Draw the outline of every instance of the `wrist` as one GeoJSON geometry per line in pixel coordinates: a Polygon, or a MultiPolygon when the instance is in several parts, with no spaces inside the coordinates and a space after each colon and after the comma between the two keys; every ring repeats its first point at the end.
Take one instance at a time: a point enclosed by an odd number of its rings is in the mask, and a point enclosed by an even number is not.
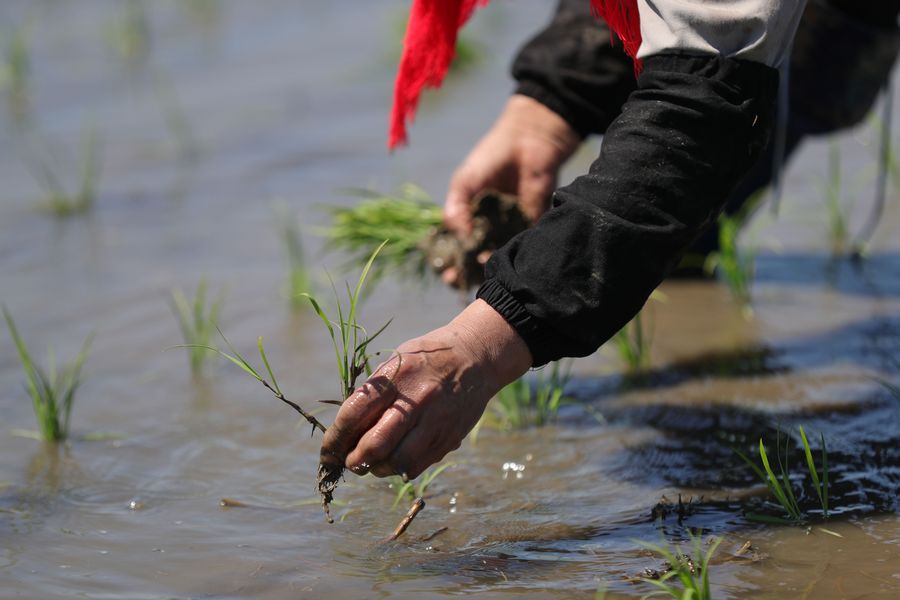
{"type": "Polygon", "coordinates": [[[484,369],[486,374],[498,388],[502,387],[518,378],[532,366],[531,354],[525,342],[512,326],[495,310],[483,300],[479,299],[472,303],[446,326],[458,334],[460,340],[476,360],[484,369]]]}

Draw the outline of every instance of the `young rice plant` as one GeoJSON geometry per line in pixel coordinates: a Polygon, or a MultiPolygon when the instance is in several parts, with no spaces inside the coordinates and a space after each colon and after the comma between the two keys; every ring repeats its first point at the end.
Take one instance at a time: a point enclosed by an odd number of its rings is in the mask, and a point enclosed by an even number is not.
{"type": "MultiPolygon", "coordinates": [[[[789,464],[789,440],[785,440],[783,450],[779,431],[776,440],[775,466],[779,469],[776,474],[761,437],[759,441],[759,452],[761,467],[755,463],[745,454],[737,450],[737,454],[750,466],[759,479],[765,483],[775,498],[788,515],[787,520],[791,522],[802,523],[807,520],[807,516],[800,507],[790,479],[789,464]]],[[[820,436],[821,450],[821,478],[813,456],[804,428],[798,428],[805,457],[807,470],[811,480],[813,490],[821,508],[823,518],[829,518],[829,499],[828,495],[829,479],[827,453],[824,435],[820,436]]],[[[774,519],[758,515],[750,515],[757,520],[783,522],[783,519],[774,519]]]]}
{"type": "MultiPolygon", "coordinates": [[[[550,367],[537,371],[533,378],[523,376],[503,388],[491,401],[477,428],[487,426],[499,431],[508,431],[535,426],[542,426],[554,421],[561,405],[566,402],[564,389],[570,378],[571,363],[565,367],[560,363],[555,361],[550,367]]],[[[473,437],[477,437],[478,430],[474,430],[473,437]]]]}
{"type": "Polygon", "coordinates": [[[303,294],[312,292],[311,279],[306,266],[305,255],[300,232],[296,220],[291,213],[289,207],[285,204],[279,204],[276,208],[276,213],[278,217],[278,225],[287,255],[288,263],[287,294],[292,307],[297,308],[306,303],[307,299],[303,294]]]}
{"type": "Polygon", "coordinates": [[[88,354],[92,340],[92,336],[87,339],[73,361],[58,370],[52,350],[49,351],[46,371],[36,364],[21,337],[9,312],[3,307],[3,314],[26,376],[26,388],[31,398],[41,438],[50,442],[56,442],[68,439],[70,419],[75,396],[81,382],[81,371],[88,354]]]}
{"type": "Polygon", "coordinates": [[[59,217],[66,217],[86,213],[92,208],[96,195],[97,182],[99,178],[99,140],[94,130],[88,130],[83,136],[81,144],[81,157],[80,180],[75,193],[70,192],[57,171],[54,163],[47,156],[35,156],[26,163],[36,180],[43,189],[44,197],[38,204],[39,208],[59,217]]]}
{"type": "Polygon", "coordinates": [[[659,589],[642,597],[642,599],[654,597],[669,597],[679,600],[710,600],[709,565],[711,559],[721,542],[721,538],[715,539],[704,551],[700,536],[691,536],[692,551],[690,555],[683,552],[678,547],[672,548],[664,546],[640,542],[643,546],[664,558],[668,565],[668,571],[658,579],[643,578],[644,582],[659,589]]]}
{"type": "Polygon", "coordinates": [[[189,361],[192,374],[196,376],[201,374],[205,361],[209,356],[213,337],[218,328],[219,319],[224,300],[224,295],[220,293],[216,299],[207,303],[207,285],[205,279],[201,279],[197,287],[193,300],[189,300],[187,296],[179,289],[172,289],[171,294],[171,304],[175,315],[178,321],[184,341],[184,345],[189,349],[189,361]]]}
{"type": "Polygon", "coordinates": [[[417,482],[404,481],[402,477],[398,475],[393,476],[389,479],[391,488],[396,489],[395,498],[391,508],[395,508],[405,499],[413,503],[418,498],[424,498],[432,482],[445,470],[456,465],[452,462],[449,462],[431,467],[420,475],[417,482]]]}
{"type": "Polygon", "coordinates": [[[346,252],[351,258],[347,266],[353,268],[364,264],[377,248],[383,248],[373,266],[370,276],[374,282],[380,279],[388,269],[410,277],[422,277],[427,271],[426,257],[420,246],[432,230],[440,226],[442,219],[442,208],[431,201],[423,189],[411,184],[401,186],[398,196],[389,196],[366,190],[348,190],[361,199],[355,206],[347,208],[332,208],[333,223],[323,232],[327,238],[327,249],[346,252]],[[391,241],[388,246],[382,245],[386,239],[391,241]]]}
{"type": "Polygon", "coordinates": [[[741,249],[738,243],[738,237],[745,219],[740,215],[729,216],[723,213],[719,219],[719,249],[708,256],[704,265],[704,269],[708,274],[717,273],[721,280],[725,282],[734,300],[738,303],[745,318],[749,318],[753,316],[751,290],[754,271],[754,257],[752,253],[741,249]]]}
{"type": "Polygon", "coordinates": [[[20,27],[11,33],[6,41],[5,54],[0,65],[0,90],[7,90],[10,110],[14,119],[21,120],[27,115],[30,101],[29,86],[31,70],[31,61],[28,36],[28,30],[24,27],[20,27]]]}
{"type": "MultiPolygon", "coordinates": [[[[334,347],[340,382],[340,395],[338,400],[327,400],[322,402],[339,405],[353,392],[359,375],[369,372],[369,344],[384,331],[390,321],[370,336],[357,320],[357,315],[362,293],[369,273],[378,253],[387,242],[383,242],[370,256],[353,290],[347,285],[347,307],[343,305],[337,289],[333,287],[336,303],[337,320],[332,320],[315,298],[308,293],[304,294],[328,330],[334,347]]],[[[222,334],[230,352],[222,351],[208,344],[184,344],[185,348],[216,352],[246,372],[274,394],[278,399],[290,406],[313,426],[312,433],[317,429],[324,433],[327,428],[317,418],[297,404],[287,399],[279,386],[264,350],[262,336],[258,340],[258,351],[268,377],[266,378],[242,356],[235,349],[222,334]]],[[[343,467],[321,463],[318,472],[318,486],[326,516],[329,522],[333,522],[329,509],[333,494],[343,474],[343,467]]]]}

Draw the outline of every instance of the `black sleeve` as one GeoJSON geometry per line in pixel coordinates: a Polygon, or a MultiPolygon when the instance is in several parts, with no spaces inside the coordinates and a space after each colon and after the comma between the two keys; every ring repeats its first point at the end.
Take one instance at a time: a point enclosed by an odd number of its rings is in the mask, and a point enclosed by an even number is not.
{"type": "Polygon", "coordinates": [[[585,356],[595,351],[638,312],[653,289],[660,283],[688,245],[714,220],[732,188],[749,168],[768,139],[768,131],[773,118],[778,76],[775,70],[762,64],[708,56],[701,57],[672,53],[647,57],[636,89],[606,133],[600,156],[588,173],[554,194],[553,206],[533,228],[519,235],[493,255],[486,268],[487,279],[477,293],[514,326],[532,352],[534,367],[565,356],[585,356]]]}
{"type": "Polygon", "coordinates": [[[590,3],[585,0],[561,0],[552,22],[521,49],[513,64],[512,73],[518,84],[516,93],[528,96],[540,102],[561,116],[582,136],[605,132],[610,123],[618,114],[628,95],[636,87],[632,60],[623,51],[620,43],[612,44],[611,32],[603,21],[591,16],[590,3]]]}

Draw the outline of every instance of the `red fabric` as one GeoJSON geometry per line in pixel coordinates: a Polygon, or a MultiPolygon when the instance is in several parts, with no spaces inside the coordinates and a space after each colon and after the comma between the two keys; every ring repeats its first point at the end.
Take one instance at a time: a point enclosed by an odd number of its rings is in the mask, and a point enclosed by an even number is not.
{"type": "MultiPolygon", "coordinates": [[[[405,36],[403,49],[395,85],[393,105],[390,118],[388,145],[389,150],[407,142],[406,122],[413,120],[422,89],[426,87],[440,87],[454,57],[458,31],[466,22],[477,7],[486,5],[489,0],[414,0],[405,36]]],[[[590,0],[594,15],[604,19],[612,30],[622,41],[625,52],[633,58],[636,77],[641,69],[641,63],[636,57],[641,41],[639,14],[636,0],[590,0]]]]}
{"type": "Polygon", "coordinates": [[[619,38],[622,42],[624,50],[634,61],[635,75],[639,75],[642,68],[641,62],[636,56],[642,41],[637,0],[591,0],[591,7],[594,14],[604,19],[609,27],[619,38]]]}
{"type": "Polygon", "coordinates": [[[413,120],[422,89],[426,87],[440,87],[454,57],[458,31],[466,22],[476,7],[486,5],[489,0],[414,0],[404,41],[404,45],[395,85],[393,109],[391,113],[388,146],[391,149],[407,141],[406,122],[413,120]]]}

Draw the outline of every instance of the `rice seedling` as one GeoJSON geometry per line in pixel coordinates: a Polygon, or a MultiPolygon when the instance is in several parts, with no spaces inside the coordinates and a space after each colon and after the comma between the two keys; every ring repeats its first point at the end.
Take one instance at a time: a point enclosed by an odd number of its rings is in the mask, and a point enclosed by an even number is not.
{"type": "Polygon", "coordinates": [[[355,287],[352,291],[346,284],[347,306],[343,306],[336,287],[332,284],[335,299],[336,321],[332,320],[315,298],[309,292],[301,295],[308,300],[328,331],[334,350],[339,373],[340,387],[338,404],[355,390],[357,378],[364,373],[371,373],[369,347],[370,343],[382,333],[390,323],[389,321],[371,335],[358,323],[357,314],[366,281],[380,252],[386,247],[388,241],[383,241],[371,254],[363,269],[355,287]]]}
{"type": "Polygon", "coordinates": [[[7,41],[3,61],[0,65],[0,88],[7,91],[9,98],[9,105],[11,113],[16,120],[22,120],[27,114],[30,102],[29,86],[31,71],[31,61],[28,30],[24,27],[20,27],[11,33],[7,41]]]}
{"type": "Polygon", "coordinates": [[[832,254],[836,256],[843,252],[847,243],[849,232],[846,213],[841,204],[841,171],[839,147],[836,142],[832,142],[829,148],[828,170],[825,188],[825,192],[828,220],[828,231],[832,254]]]}
{"type": "MultiPolygon", "coordinates": [[[[624,363],[627,375],[634,376],[646,371],[650,366],[652,339],[652,327],[648,327],[645,322],[644,313],[648,310],[646,305],[633,319],[614,335],[611,341],[620,359],[624,363]]],[[[666,296],[660,290],[653,290],[647,301],[666,302],[666,296]]]]}
{"type": "Polygon", "coordinates": [[[196,139],[188,117],[184,110],[180,101],[174,84],[158,69],[154,69],[154,73],[152,79],[155,96],[160,108],[164,123],[174,142],[179,157],[187,161],[195,159],[200,155],[200,146],[196,139]]]}
{"type": "Polygon", "coordinates": [[[646,370],[650,365],[650,349],[652,341],[652,336],[645,328],[641,311],[612,338],[613,344],[620,358],[624,362],[627,372],[632,375],[646,370]]]}
{"type": "Polygon", "coordinates": [[[215,350],[212,344],[213,337],[218,328],[219,318],[224,301],[224,296],[221,292],[215,300],[207,302],[207,285],[205,279],[201,279],[197,287],[193,300],[188,299],[184,292],[175,288],[171,292],[171,305],[178,322],[185,344],[189,351],[189,362],[192,374],[196,376],[201,374],[205,361],[210,355],[210,349],[215,350]]]}
{"type": "Polygon", "coordinates": [[[35,363],[17,329],[10,313],[3,307],[3,314],[26,376],[26,387],[32,402],[39,429],[40,437],[48,442],[56,442],[64,440],[68,437],[71,414],[76,393],[81,383],[81,372],[88,355],[93,336],[89,337],[84,343],[73,361],[58,369],[52,349],[49,351],[46,371],[35,363]]]}
{"type": "Polygon", "coordinates": [[[288,265],[288,274],[286,286],[287,295],[292,307],[297,308],[306,303],[307,299],[303,294],[312,292],[311,278],[306,266],[305,256],[300,231],[296,220],[286,204],[282,203],[276,206],[277,222],[287,255],[288,265]]]}
{"type": "Polygon", "coordinates": [[[397,507],[404,498],[413,503],[418,498],[424,498],[431,483],[445,470],[456,465],[452,462],[448,462],[440,465],[432,466],[420,475],[416,482],[408,481],[404,481],[403,477],[396,475],[389,478],[389,484],[391,488],[396,490],[392,509],[397,507]]]}
{"type": "Polygon", "coordinates": [[[556,417],[559,409],[567,400],[564,393],[564,389],[570,378],[571,362],[564,366],[556,361],[550,367],[537,371],[534,377],[522,377],[504,387],[490,402],[487,410],[473,432],[473,439],[477,438],[480,427],[487,426],[499,431],[508,431],[530,427],[540,427],[553,421],[556,417]]]}
{"type": "Polygon", "coordinates": [[[38,204],[38,208],[59,217],[66,217],[87,213],[92,207],[96,197],[96,190],[100,172],[99,149],[100,143],[94,129],[88,129],[82,137],[81,150],[80,182],[75,193],[69,192],[54,164],[48,156],[33,155],[26,163],[34,178],[43,189],[44,197],[38,204]]]}
{"type": "Polygon", "coordinates": [[[216,26],[221,22],[224,10],[221,0],[183,0],[177,4],[189,23],[204,29],[210,29],[216,26]]]}
{"type": "MultiPolygon", "coordinates": [[[[717,273],[720,279],[725,282],[734,300],[738,303],[745,318],[751,318],[753,314],[751,289],[755,267],[754,253],[741,249],[738,243],[738,237],[745,219],[743,215],[728,215],[723,213],[719,219],[719,249],[708,256],[704,265],[704,269],[708,274],[717,273]]],[[[747,204],[754,204],[751,200],[747,204]]]]}
{"type": "Polygon", "coordinates": [[[678,600],[710,600],[709,567],[710,561],[721,542],[721,538],[714,539],[704,551],[701,537],[691,535],[691,553],[687,554],[678,547],[673,548],[662,545],[638,542],[643,546],[661,556],[667,562],[667,571],[657,579],[643,578],[644,582],[659,589],[643,596],[642,599],[662,596],[674,598],[678,600]]]}
{"type": "MultiPolygon", "coordinates": [[[[785,440],[782,450],[781,431],[776,435],[776,448],[775,457],[778,470],[777,475],[773,468],[762,438],[759,441],[759,452],[761,467],[756,464],[744,452],[734,449],[744,462],[748,464],[760,480],[764,482],[772,494],[787,514],[789,522],[802,523],[806,521],[808,516],[800,507],[789,472],[789,441],[785,440]]],[[[825,442],[824,435],[820,436],[821,450],[821,479],[804,429],[801,425],[798,429],[805,458],[807,470],[811,479],[813,491],[819,502],[823,518],[828,518],[829,514],[827,448],[825,442]]],[[[784,522],[784,520],[757,515],[749,515],[754,519],[764,521],[784,522]]]]}
{"type": "Polygon", "coordinates": [[[143,3],[139,0],[130,0],[124,4],[118,17],[107,26],[107,40],[109,44],[128,69],[134,71],[138,70],[146,64],[149,57],[151,44],[150,31],[150,22],[143,3]]]}
{"type": "MultiPolygon", "coordinates": [[[[308,293],[303,294],[309,301],[329,332],[334,349],[339,373],[340,390],[338,400],[323,400],[319,402],[339,405],[354,391],[358,377],[364,373],[370,373],[370,357],[368,347],[387,327],[390,321],[370,336],[357,319],[362,292],[373,263],[386,242],[382,243],[369,258],[358,279],[354,290],[347,284],[347,307],[343,306],[336,287],[332,286],[336,302],[337,320],[332,320],[313,296],[308,293]]],[[[296,403],[287,399],[279,386],[264,350],[262,336],[258,340],[258,351],[268,377],[266,378],[242,356],[237,351],[220,332],[230,352],[221,351],[208,343],[186,343],[181,347],[215,352],[227,359],[259,382],[280,400],[295,410],[313,426],[313,432],[317,429],[324,433],[327,428],[312,414],[296,403]]],[[[317,478],[317,483],[327,520],[333,522],[329,508],[333,498],[333,493],[343,474],[343,465],[320,463],[317,478]]],[[[178,312],[190,317],[190,313],[178,312]]],[[[207,319],[199,319],[205,323],[207,319]]]]}
{"type": "Polygon", "coordinates": [[[347,208],[332,208],[333,224],[324,230],[329,250],[343,251],[351,256],[347,266],[353,268],[365,264],[375,249],[383,246],[370,275],[373,281],[379,281],[388,269],[410,277],[422,277],[428,268],[426,257],[421,245],[428,235],[442,223],[442,208],[431,201],[423,189],[411,184],[403,185],[396,196],[389,196],[368,190],[356,189],[348,191],[362,200],[354,206],[347,208]],[[390,245],[382,246],[385,239],[390,240],[390,245]]]}

